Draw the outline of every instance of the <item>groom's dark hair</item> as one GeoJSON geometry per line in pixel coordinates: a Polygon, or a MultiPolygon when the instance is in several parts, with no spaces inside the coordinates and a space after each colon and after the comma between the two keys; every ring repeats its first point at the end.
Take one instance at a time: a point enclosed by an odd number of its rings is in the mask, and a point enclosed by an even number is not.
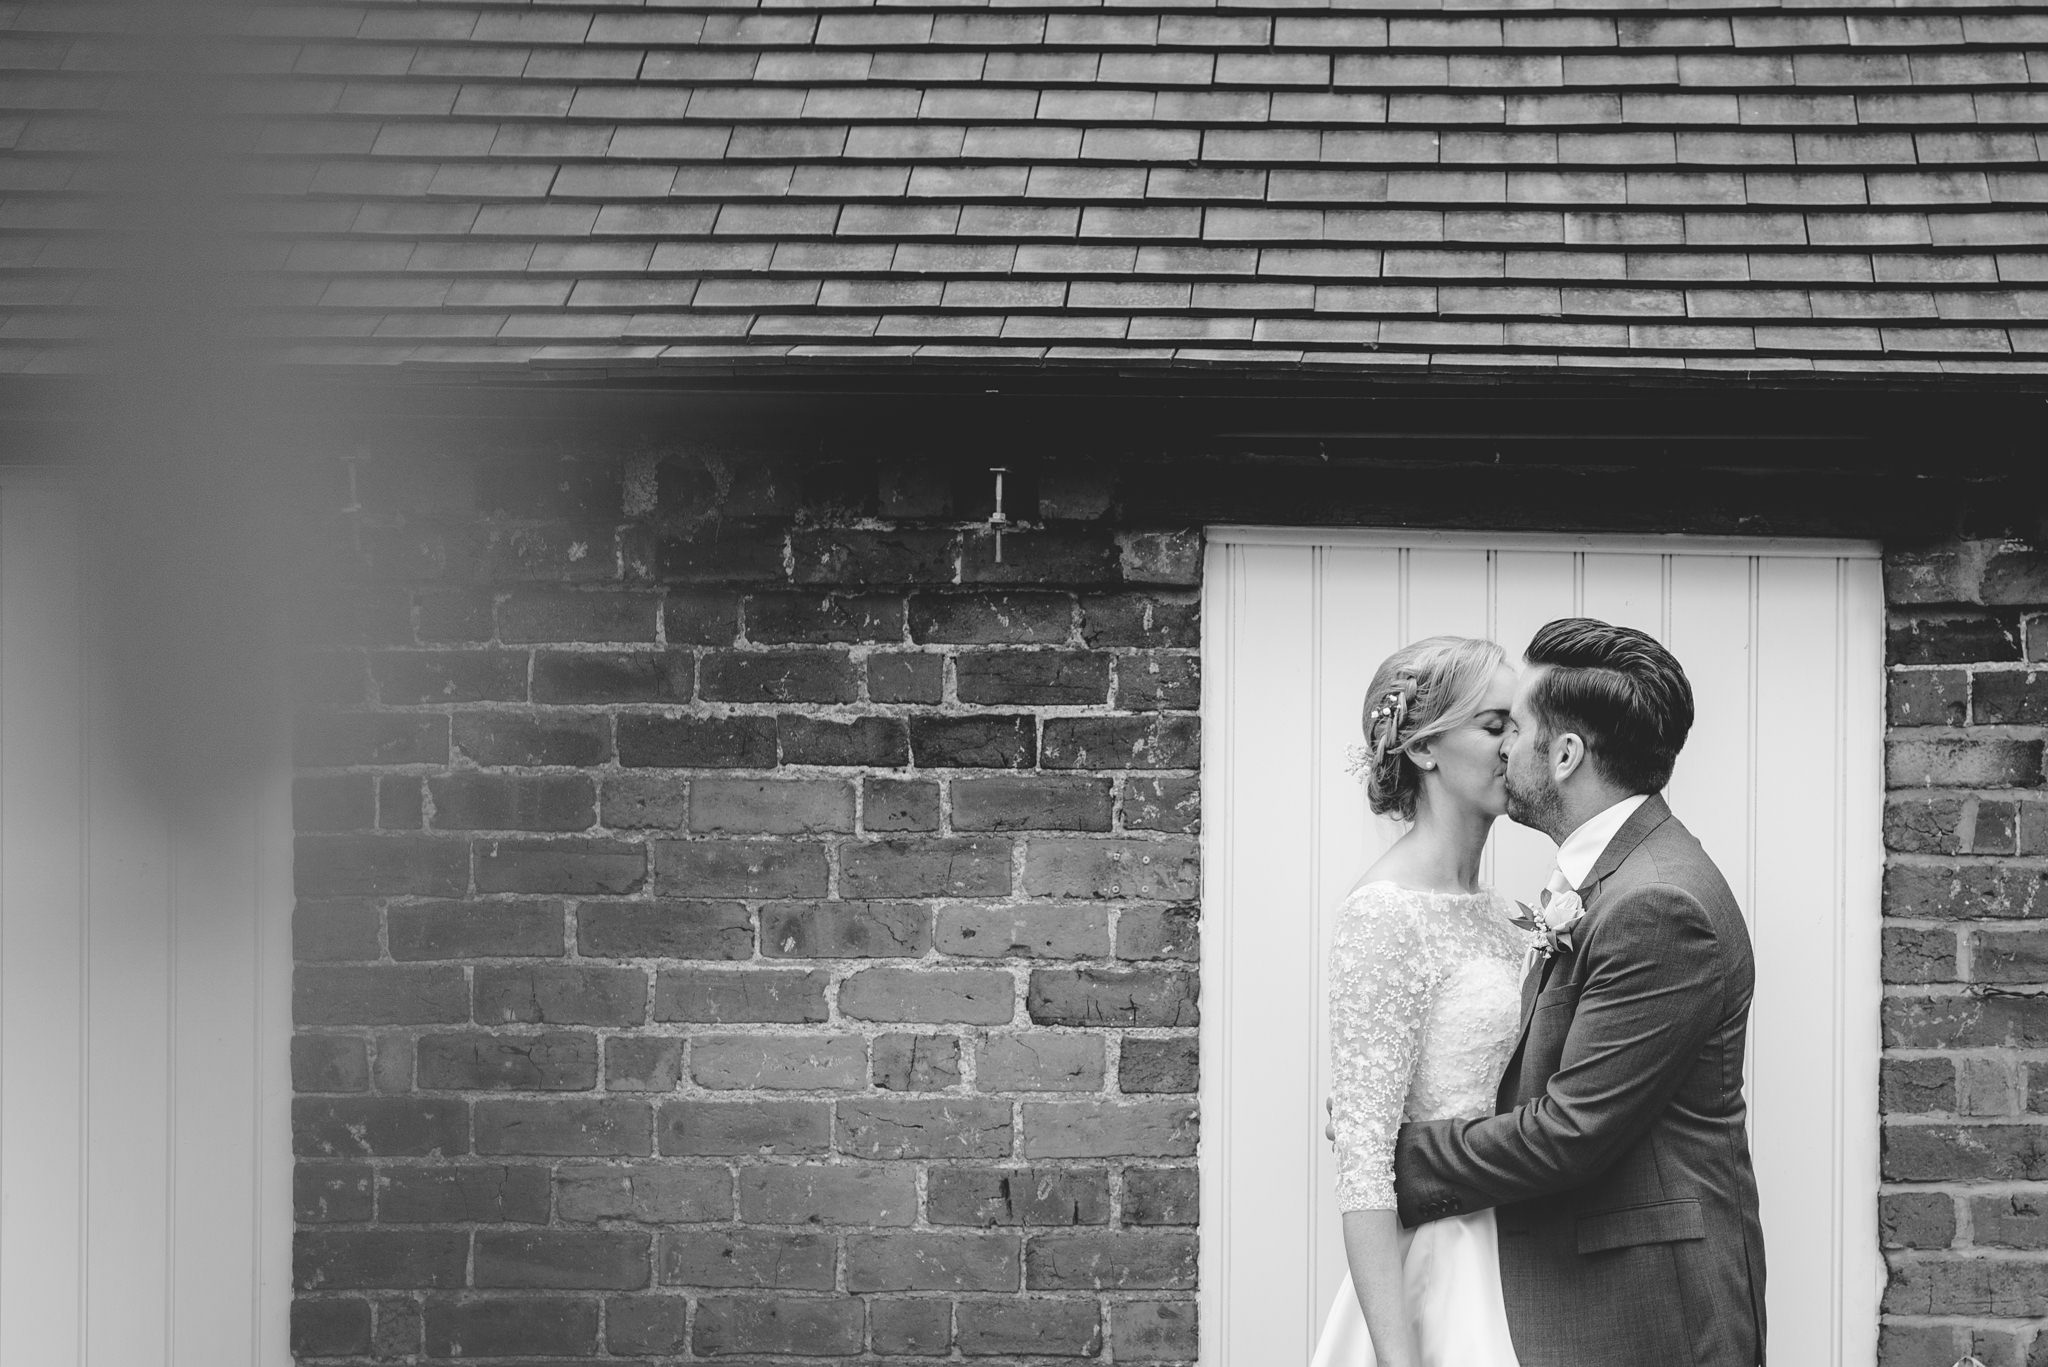
{"type": "Polygon", "coordinates": [[[1548,667],[1532,687],[1529,699],[1544,743],[1560,731],[1575,731],[1586,740],[1590,760],[1605,777],[1635,793],[1656,793],[1666,785],[1695,717],[1692,691],[1682,667],[1668,649],[1645,632],[1586,618],[1553,620],[1537,631],[1524,654],[1528,665],[1548,667]]]}

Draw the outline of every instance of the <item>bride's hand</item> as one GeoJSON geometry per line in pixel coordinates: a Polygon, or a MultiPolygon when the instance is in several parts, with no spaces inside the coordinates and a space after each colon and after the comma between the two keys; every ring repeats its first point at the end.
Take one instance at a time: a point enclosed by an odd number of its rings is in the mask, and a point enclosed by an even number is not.
{"type": "Polygon", "coordinates": [[[1326,1098],[1325,1104],[1327,1119],[1323,1131],[1324,1137],[1334,1145],[1336,1138],[1334,1127],[1334,1107],[1333,1098],[1326,1098]]]}

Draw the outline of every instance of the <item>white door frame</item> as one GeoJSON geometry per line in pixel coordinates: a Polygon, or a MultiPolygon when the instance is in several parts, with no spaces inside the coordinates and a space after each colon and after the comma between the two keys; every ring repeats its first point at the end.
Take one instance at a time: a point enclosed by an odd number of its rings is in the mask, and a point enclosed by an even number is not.
{"type": "MultiPolygon", "coordinates": [[[[1799,1316],[1798,1359],[1842,1367],[1874,1361],[1884,1266],[1877,1235],[1883,670],[1879,547],[1865,541],[1223,526],[1209,529],[1202,602],[1204,859],[1200,1310],[1202,1367],[1283,1367],[1293,1345],[1265,1341],[1232,1305],[1288,1303],[1287,1316],[1319,1317],[1328,1293],[1299,1274],[1277,1274],[1260,1212],[1306,1204],[1310,1243],[1325,1250],[1335,1245],[1334,1212],[1316,1092],[1324,1014],[1298,987],[1262,991],[1276,961],[1312,962],[1326,947],[1327,929],[1318,924],[1357,872],[1322,838],[1331,821],[1367,820],[1354,784],[1323,772],[1284,791],[1249,790],[1245,774],[1273,753],[1315,755],[1322,770],[1356,735],[1357,697],[1325,698],[1322,675],[1334,669],[1344,680],[1375,665],[1322,628],[1328,580],[1321,570],[1298,572],[1287,593],[1248,590],[1246,564],[1289,551],[1303,564],[1358,553],[1401,552],[1398,603],[1344,604],[1378,614],[1374,631],[1398,641],[1444,629],[1500,636],[1513,654],[1533,624],[1463,618],[1447,627],[1427,603],[1409,609],[1412,552],[1572,552],[1571,609],[1670,629],[1673,557],[1727,557],[1711,567],[1730,597],[1747,589],[1749,637],[1741,658],[1702,661],[1733,688],[1746,668],[1753,698],[1759,657],[1791,639],[1816,687],[1829,683],[1840,724],[1834,772],[1815,776],[1803,792],[1815,808],[1833,801],[1832,841],[1811,862],[1837,893],[1832,923],[1798,932],[1833,946],[1829,972],[1809,990],[1830,995],[1837,1027],[1827,1068],[1829,1141],[1838,1157],[1831,1187],[1791,1215],[1766,1192],[1765,1229],[1777,1302],[1793,1290],[1786,1252],[1792,1228],[1823,1221],[1832,1250],[1825,1324],[1799,1316]],[[1252,1073],[1263,1087],[1284,1073],[1282,1108],[1303,1107],[1296,1161],[1247,1163],[1229,1102],[1234,1077],[1252,1073]],[[1760,607],[1766,585],[1799,581],[1824,596],[1832,573],[1838,626],[1831,640],[1806,642],[1760,607]],[[1586,603],[1586,556],[1631,556],[1653,601],[1625,613],[1586,603]],[[1249,1037],[1251,1011],[1294,1039],[1314,1038],[1307,1059],[1256,1054],[1232,1043],[1249,1037]],[[1245,695],[1279,678],[1295,680],[1282,707],[1270,683],[1254,704],[1245,695]]],[[[1759,931],[1759,1025],[1765,1024],[1799,968],[1767,960],[1769,935],[1759,931]]],[[[1786,721],[1749,710],[1748,735],[1711,736],[1704,712],[1694,747],[1745,743],[1752,757],[1786,721]]],[[[1549,843],[1503,823],[1503,874],[1526,879],[1524,842],[1549,843]]],[[[1754,868],[1730,878],[1750,915],[1757,901],[1754,868]]],[[[1488,604],[1499,602],[1496,555],[1484,556],[1488,604]]],[[[1772,1342],[1783,1345],[1796,1326],[1774,1314],[1772,1342]]],[[[1682,757],[1673,802],[1685,816],[1682,757]]],[[[1392,828],[1377,824],[1365,843],[1384,842],[1392,828]]]]}
{"type": "Polygon", "coordinates": [[[219,794],[153,791],[114,743],[116,692],[93,625],[90,557],[76,481],[68,471],[0,467],[0,1362],[45,1367],[285,1367],[289,1362],[293,1214],[290,1109],[292,834],[289,740],[281,695],[274,717],[247,716],[247,727],[271,726],[258,778],[219,794]]]}

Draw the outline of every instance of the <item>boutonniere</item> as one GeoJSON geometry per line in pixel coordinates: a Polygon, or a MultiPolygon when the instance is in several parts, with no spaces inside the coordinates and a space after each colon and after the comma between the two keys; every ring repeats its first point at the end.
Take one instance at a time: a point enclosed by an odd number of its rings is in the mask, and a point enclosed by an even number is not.
{"type": "Polygon", "coordinates": [[[1562,951],[1573,951],[1572,932],[1586,914],[1582,900],[1576,891],[1567,891],[1555,895],[1540,910],[1518,902],[1522,915],[1513,919],[1513,924],[1531,933],[1533,949],[1547,959],[1562,951]]]}

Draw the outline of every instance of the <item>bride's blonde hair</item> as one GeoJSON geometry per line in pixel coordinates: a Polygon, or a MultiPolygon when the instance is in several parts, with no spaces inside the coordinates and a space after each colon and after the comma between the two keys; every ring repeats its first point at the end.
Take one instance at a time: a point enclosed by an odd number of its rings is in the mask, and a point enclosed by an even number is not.
{"type": "Polygon", "coordinates": [[[1416,745],[1457,728],[1476,715],[1497,670],[1505,661],[1505,651],[1491,640],[1444,635],[1421,639],[1396,651],[1379,666],[1365,697],[1362,722],[1365,738],[1364,774],[1368,804],[1373,812],[1412,821],[1420,789],[1420,771],[1410,753],[1416,745]]]}

